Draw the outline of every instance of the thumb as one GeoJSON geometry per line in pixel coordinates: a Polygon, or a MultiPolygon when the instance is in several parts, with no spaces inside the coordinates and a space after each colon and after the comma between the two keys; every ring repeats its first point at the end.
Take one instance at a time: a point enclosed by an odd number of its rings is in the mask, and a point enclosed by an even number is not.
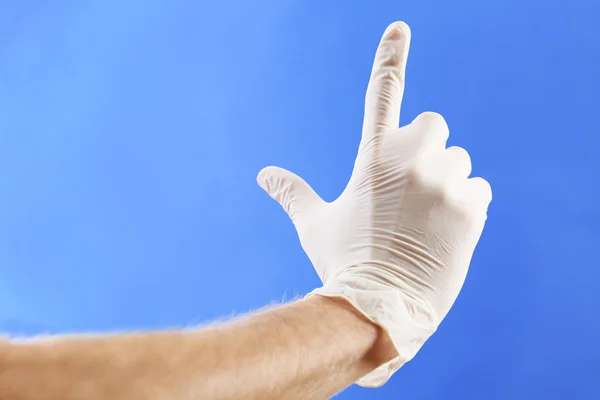
{"type": "Polygon", "coordinates": [[[265,167],[258,175],[257,180],[259,185],[274,199],[282,206],[292,221],[296,224],[297,219],[302,215],[306,215],[323,201],[303,179],[291,172],[278,167],[265,167]]]}

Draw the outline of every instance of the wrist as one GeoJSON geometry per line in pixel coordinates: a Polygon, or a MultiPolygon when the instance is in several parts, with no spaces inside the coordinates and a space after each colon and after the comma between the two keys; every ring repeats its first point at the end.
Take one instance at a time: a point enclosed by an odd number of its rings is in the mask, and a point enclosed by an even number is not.
{"type": "Polygon", "coordinates": [[[411,360],[425,342],[435,331],[437,327],[435,315],[426,305],[416,304],[399,289],[376,279],[365,278],[362,272],[358,274],[349,269],[328,280],[324,286],[315,290],[311,294],[329,297],[342,298],[354,307],[361,314],[378,326],[388,335],[397,353],[397,357],[379,367],[357,382],[360,386],[371,387],[377,387],[383,385],[402,365],[411,360]]]}
{"type": "Polygon", "coordinates": [[[306,301],[313,301],[327,307],[335,307],[342,310],[364,326],[370,331],[374,330],[375,334],[373,342],[369,349],[364,355],[362,361],[371,365],[374,369],[393,359],[398,356],[397,350],[387,332],[369,318],[352,304],[345,297],[329,296],[316,294],[316,295],[307,297],[306,301]]]}
{"type": "Polygon", "coordinates": [[[413,321],[422,326],[434,326],[434,331],[439,323],[439,318],[429,302],[422,298],[417,290],[404,279],[399,279],[397,274],[390,271],[390,267],[375,263],[363,263],[342,270],[325,283],[323,287],[316,290],[332,294],[339,293],[339,297],[344,298],[370,320],[374,321],[372,313],[384,313],[388,319],[395,319],[395,322],[409,324],[413,321]],[[341,293],[352,293],[362,300],[362,304],[357,304],[341,293]],[[407,312],[395,312],[402,303],[407,312]]]}

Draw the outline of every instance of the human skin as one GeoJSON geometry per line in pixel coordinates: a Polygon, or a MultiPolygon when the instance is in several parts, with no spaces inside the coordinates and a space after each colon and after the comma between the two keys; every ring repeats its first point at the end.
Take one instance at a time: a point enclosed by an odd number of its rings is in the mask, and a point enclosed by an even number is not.
{"type": "Polygon", "coordinates": [[[226,323],[195,330],[99,335],[77,335],[42,338],[36,340],[6,341],[0,346],[0,400],[113,400],[272,399],[327,399],[350,385],[358,379],[396,355],[394,348],[382,330],[365,318],[344,300],[313,295],[299,301],[266,309],[226,323]]]}

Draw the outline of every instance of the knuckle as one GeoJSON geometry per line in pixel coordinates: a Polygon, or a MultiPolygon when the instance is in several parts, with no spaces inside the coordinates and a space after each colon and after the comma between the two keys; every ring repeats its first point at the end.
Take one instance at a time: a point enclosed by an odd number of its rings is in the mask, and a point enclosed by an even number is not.
{"type": "Polygon", "coordinates": [[[482,203],[489,204],[492,200],[492,190],[491,186],[488,181],[484,179],[479,177],[474,178],[469,179],[473,188],[474,194],[477,200],[481,201],[482,203]]]}
{"type": "Polygon", "coordinates": [[[419,118],[423,121],[431,125],[436,126],[445,126],[446,122],[443,116],[440,114],[436,112],[427,111],[419,115],[419,118]]]}
{"type": "Polygon", "coordinates": [[[464,148],[457,146],[452,146],[448,148],[447,147],[446,151],[451,154],[457,160],[461,160],[471,162],[471,159],[469,153],[464,148]]]}
{"type": "Polygon", "coordinates": [[[456,146],[453,146],[446,149],[446,153],[448,156],[448,161],[452,167],[458,168],[462,171],[464,169],[470,173],[472,165],[471,158],[468,152],[464,148],[456,146]]]}
{"type": "Polygon", "coordinates": [[[434,112],[424,112],[415,119],[416,125],[419,129],[426,133],[423,138],[427,137],[434,140],[432,142],[440,143],[444,142],[444,149],[445,147],[445,142],[449,136],[449,128],[444,118],[441,114],[434,112]]]}
{"type": "Polygon", "coordinates": [[[483,193],[488,193],[491,195],[492,190],[490,185],[488,181],[480,177],[474,177],[476,178],[472,178],[472,180],[479,188],[482,192],[483,193]]]}

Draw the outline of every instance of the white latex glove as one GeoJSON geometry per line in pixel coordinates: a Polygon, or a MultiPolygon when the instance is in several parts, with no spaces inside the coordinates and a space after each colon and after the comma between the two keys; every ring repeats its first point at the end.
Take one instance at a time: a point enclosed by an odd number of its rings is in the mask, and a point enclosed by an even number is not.
{"type": "Polygon", "coordinates": [[[295,225],[302,245],[324,284],[311,294],[345,298],[367,317],[387,331],[400,356],[360,379],[357,383],[369,387],[381,386],[398,369],[412,358],[434,332],[453,304],[464,282],[473,252],[482,232],[492,195],[490,185],[482,178],[470,178],[471,164],[468,153],[460,147],[445,148],[449,130],[442,116],[429,112],[421,114],[408,126],[398,128],[410,31],[406,23],[398,22],[388,26],[379,46],[367,92],[362,139],[352,176],[346,188],[337,200],[331,203],[324,202],[305,181],[292,173],[276,167],[267,167],[259,173],[258,182],[286,211],[295,225]]]}

